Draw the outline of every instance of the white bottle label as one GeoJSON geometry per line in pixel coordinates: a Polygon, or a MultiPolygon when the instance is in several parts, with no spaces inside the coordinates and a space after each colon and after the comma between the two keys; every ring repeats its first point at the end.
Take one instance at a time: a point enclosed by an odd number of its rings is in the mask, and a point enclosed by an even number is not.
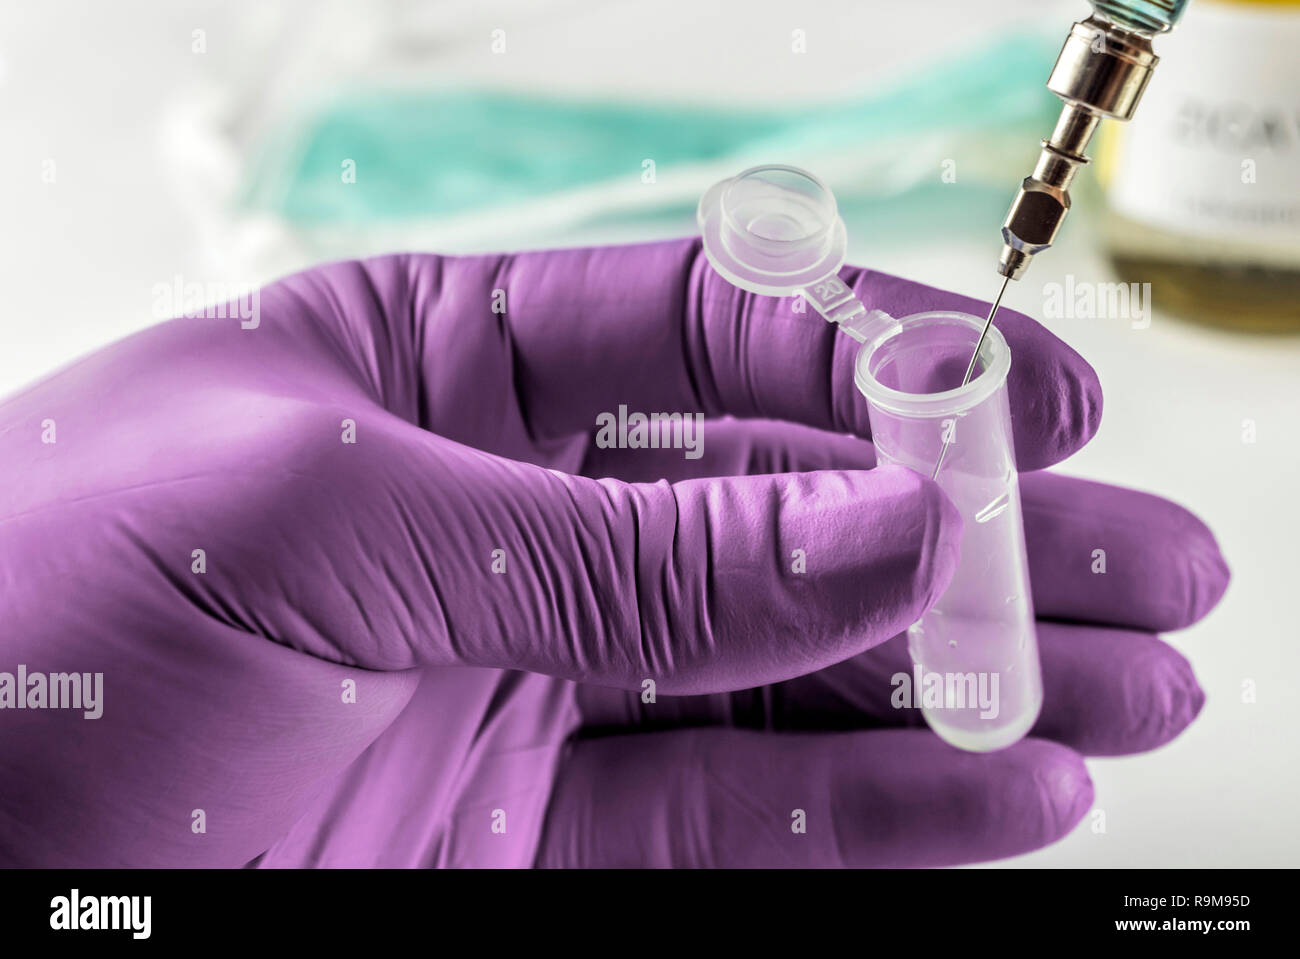
{"type": "Polygon", "coordinates": [[[1116,146],[1110,199],[1114,209],[1132,219],[1185,234],[1289,246],[1300,243],[1300,8],[1220,4],[1202,0],[1191,5],[1177,30],[1159,40],[1161,58],[1135,117],[1116,146]]]}

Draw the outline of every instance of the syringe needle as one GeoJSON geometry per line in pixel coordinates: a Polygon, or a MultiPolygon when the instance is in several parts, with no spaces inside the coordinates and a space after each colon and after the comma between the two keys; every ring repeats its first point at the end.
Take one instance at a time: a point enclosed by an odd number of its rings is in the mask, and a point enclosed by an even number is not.
{"type": "Polygon", "coordinates": [[[1009,282],[1010,277],[1004,277],[1004,281],[992,306],[971,357],[962,382],[963,386],[970,381],[983,343],[986,338],[1009,282]]]}
{"type": "MultiPolygon", "coordinates": [[[[996,298],[993,303],[981,333],[978,339],[964,375],[961,385],[965,386],[970,380],[975,369],[983,342],[986,338],[1009,282],[1011,276],[1006,276],[996,298]]],[[[943,441],[939,456],[931,476],[932,480],[936,479],[944,460],[949,445],[951,441],[951,432],[943,441]]]]}

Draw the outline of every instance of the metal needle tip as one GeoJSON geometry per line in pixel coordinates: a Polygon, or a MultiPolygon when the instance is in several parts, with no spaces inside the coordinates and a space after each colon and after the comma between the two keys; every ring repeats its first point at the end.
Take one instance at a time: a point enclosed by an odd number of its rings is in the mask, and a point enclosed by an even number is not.
{"type": "Polygon", "coordinates": [[[996,298],[993,303],[969,362],[962,382],[963,386],[970,381],[977,362],[982,345],[987,336],[1010,280],[1009,276],[1004,279],[996,298]]]}
{"type": "MultiPolygon", "coordinates": [[[[1011,277],[1006,276],[993,303],[985,323],[976,344],[963,378],[961,386],[965,386],[971,379],[978,360],[979,355],[1011,277]]],[[[936,478],[944,461],[950,440],[946,438],[941,447],[939,456],[931,476],[932,480],[936,478]]]]}

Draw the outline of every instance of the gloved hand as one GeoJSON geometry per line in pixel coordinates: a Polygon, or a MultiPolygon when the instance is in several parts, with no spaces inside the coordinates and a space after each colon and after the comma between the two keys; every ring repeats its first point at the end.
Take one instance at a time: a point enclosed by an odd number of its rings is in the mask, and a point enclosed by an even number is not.
{"type": "MultiPolygon", "coordinates": [[[[265,288],[255,330],[234,319],[175,319],[96,352],[0,404],[0,670],[103,673],[102,718],[67,709],[0,709],[0,861],[4,866],[287,865],[904,865],[961,863],[1022,853],[1063,836],[1094,798],[1081,756],[1137,753],[1169,741],[1195,717],[1203,697],[1185,659],[1153,635],[1201,618],[1223,592],[1228,574],[1209,530],[1180,507],[1148,495],[1036,472],[1022,481],[1047,698],[1035,737],[988,756],[957,752],[889,705],[891,673],[909,668],[899,635],[942,591],[954,567],[960,520],[932,482],[897,468],[874,469],[865,406],[850,380],[856,344],[787,300],[745,296],[711,272],[694,241],[650,245],[477,257],[397,256],[318,267],[265,288]],[[596,446],[597,414],[629,411],[704,413],[703,454],[596,446]],[[1091,573],[1093,549],[1107,549],[1107,575],[1091,573]],[[791,574],[792,550],[806,552],[806,573],[791,574]]],[[[1101,392],[1090,366],[1033,320],[1004,310],[999,324],[1015,355],[1009,385],[1021,470],[1048,467],[1087,442],[1100,420],[1101,392]]],[[[983,303],[848,267],[841,274],[867,304],[900,315],[930,309],[985,310],[983,303]]]]}

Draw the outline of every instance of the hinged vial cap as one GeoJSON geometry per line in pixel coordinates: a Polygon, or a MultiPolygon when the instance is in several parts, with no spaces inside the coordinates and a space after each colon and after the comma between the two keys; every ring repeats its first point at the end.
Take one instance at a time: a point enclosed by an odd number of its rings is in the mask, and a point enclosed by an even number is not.
{"type": "Polygon", "coordinates": [[[844,261],[847,234],[831,191],[811,173],[788,165],[755,166],[710,188],[701,200],[696,214],[707,258],[716,271],[733,284],[755,294],[789,296],[838,272],[844,261]]]}

